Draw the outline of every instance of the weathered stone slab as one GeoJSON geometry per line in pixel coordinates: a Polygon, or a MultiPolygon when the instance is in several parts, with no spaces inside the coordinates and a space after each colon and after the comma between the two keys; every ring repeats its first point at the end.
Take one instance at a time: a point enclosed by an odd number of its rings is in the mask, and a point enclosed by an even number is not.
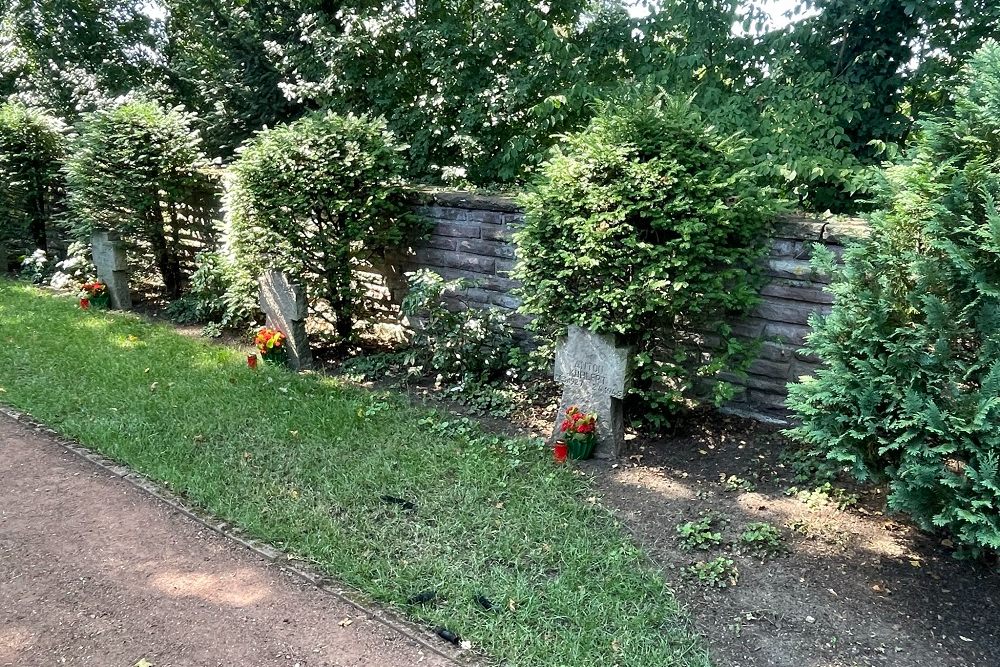
{"type": "Polygon", "coordinates": [[[460,239],[457,244],[457,250],[466,253],[491,257],[497,256],[497,248],[503,245],[494,241],[486,241],[479,239],[460,239]]]}
{"type": "Polygon", "coordinates": [[[567,409],[573,405],[584,411],[596,413],[598,417],[596,457],[611,458],[622,455],[624,447],[624,424],[622,408],[622,400],[630,380],[629,365],[631,350],[616,346],[613,337],[601,335],[577,326],[569,326],[567,339],[560,342],[557,348],[554,379],[563,385],[563,394],[553,433],[553,440],[559,436],[559,426],[567,409]]]}
{"type": "Polygon", "coordinates": [[[519,213],[520,208],[515,199],[509,196],[497,195],[484,195],[476,192],[442,190],[434,188],[425,188],[418,193],[418,199],[426,205],[448,208],[455,208],[464,210],[468,212],[487,211],[519,213]]]}
{"type": "Polygon", "coordinates": [[[503,293],[495,293],[491,300],[492,304],[508,310],[516,310],[520,307],[521,303],[520,299],[511,295],[503,293]]]}
{"type": "Polygon", "coordinates": [[[502,225],[504,221],[503,213],[497,211],[475,210],[470,210],[466,218],[471,221],[475,221],[489,225],[502,225]]]}
{"type": "Polygon", "coordinates": [[[775,379],[773,377],[749,374],[745,377],[744,385],[748,388],[759,392],[768,393],[784,397],[786,390],[788,380],[775,379]]]}
{"type": "Polygon", "coordinates": [[[128,271],[126,247],[124,242],[117,233],[105,231],[97,231],[92,234],[91,244],[92,258],[99,280],[107,285],[110,304],[112,308],[119,310],[127,310],[132,308],[132,302],[128,282],[128,271]]]}
{"type": "Polygon", "coordinates": [[[416,210],[417,213],[426,217],[436,220],[465,220],[467,216],[467,211],[457,208],[432,206],[421,207],[416,210]]]}
{"type": "Polygon", "coordinates": [[[480,238],[480,224],[473,222],[464,222],[456,221],[454,222],[438,222],[433,231],[434,234],[440,236],[470,238],[480,238]]]}
{"type": "Polygon", "coordinates": [[[497,259],[495,263],[495,272],[499,275],[508,275],[515,269],[516,262],[512,260],[497,259]]]}
{"type": "Polygon", "coordinates": [[[457,249],[458,241],[455,237],[446,237],[431,235],[423,244],[428,248],[451,251],[455,251],[457,249]]]}
{"type": "Polygon", "coordinates": [[[497,260],[492,257],[485,257],[477,255],[441,250],[418,248],[415,253],[416,261],[431,267],[445,267],[469,271],[475,274],[494,274],[497,260]]]}
{"type": "Polygon", "coordinates": [[[783,381],[789,377],[791,365],[791,360],[783,361],[774,361],[758,357],[752,361],[747,371],[752,374],[760,375],[774,379],[783,381]]]}
{"type": "Polygon", "coordinates": [[[295,283],[284,273],[272,270],[267,272],[259,278],[259,296],[261,309],[265,313],[268,326],[279,330],[286,335],[289,366],[295,370],[308,369],[312,367],[312,358],[305,325],[308,314],[308,305],[305,288],[295,283]]]}
{"type": "Polygon", "coordinates": [[[758,354],[759,358],[775,361],[789,361],[795,357],[796,348],[773,341],[764,341],[761,345],[758,354]]]}
{"type": "Polygon", "coordinates": [[[801,325],[777,322],[767,322],[764,328],[763,336],[767,339],[787,345],[797,349],[803,346],[810,329],[807,325],[801,325]]]}
{"type": "Polygon", "coordinates": [[[828,305],[833,303],[833,294],[828,290],[817,287],[802,287],[775,282],[764,286],[760,293],[764,296],[768,296],[787,300],[800,301],[812,304],[819,304],[828,305]]]}
{"type": "Polygon", "coordinates": [[[821,311],[824,306],[820,304],[789,300],[768,296],[764,296],[754,310],[753,314],[758,317],[773,322],[807,325],[812,314],[821,311]]]}
{"type": "Polygon", "coordinates": [[[817,274],[807,260],[795,259],[768,259],[765,268],[766,273],[772,277],[782,279],[789,279],[807,281],[818,283],[830,283],[830,277],[825,275],[817,274]]]}
{"type": "Polygon", "coordinates": [[[512,231],[505,226],[489,226],[480,228],[480,235],[482,239],[490,241],[496,241],[504,243],[508,243],[511,242],[512,236],[512,231]]]}

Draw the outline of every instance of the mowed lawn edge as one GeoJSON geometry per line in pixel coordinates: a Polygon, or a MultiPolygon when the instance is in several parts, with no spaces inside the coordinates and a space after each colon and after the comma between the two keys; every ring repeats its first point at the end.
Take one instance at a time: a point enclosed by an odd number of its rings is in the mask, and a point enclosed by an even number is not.
{"type": "Polygon", "coordinates": [[[511,666],[619,667],[708,666],[707,651],[669,588],[609,512],[594,503],[589,483],[570,468],[555,467],[538,444],[492,436],[434,411],[410,406],[402,396],[352,387],[318,374],[297,375],[280,368],[248,369],[242,351],[183,336],[166,325],[151,324],[134,315],[80,310],[73,299],[0,278],[0,401],[27,413],[69,437],[160,482],[187,501],[298,557],[417,621],[450,629],[495,660],[511,666]],[[428,602],[410,603],[411,598],[431,590],[436,595],[428,602]]]}

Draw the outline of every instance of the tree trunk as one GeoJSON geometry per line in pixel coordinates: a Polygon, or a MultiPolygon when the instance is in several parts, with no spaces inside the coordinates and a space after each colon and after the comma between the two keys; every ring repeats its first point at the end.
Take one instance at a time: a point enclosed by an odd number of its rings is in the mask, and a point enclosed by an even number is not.
{"type": "Polygon", "coordinates": [[[178,293],[181,291],[184,285],[184,278],[180,263],[181,237],[180,222],[180,218],[175,200],[168,201],[168,208],[172,233],[172,242],[169,248],[169,256],[171,264],[171,270],[175,276],[178,293]]]}
{"type": "Polygon", "coordinates": [[[166,296],[171,299],[177,299],[180,295],[179,267],[176,257],[172,257],[167,239],[164,232],[163,217],[159,202],[147,214],[147,227],[149,231],[149,240],[153,250],[154,258],[164,284],[166,296]]]}
{"type": "Polygon", "coordinates": [[[325,275],[329,300],[336,317],[335,328],[338,338],[337,346],[343,348],[349,344],[353,336],[353,300],[350,293],[351,272],[349,248],[342,245],[332,255],[325,258],[325,275]]]}
{"type": "Polygon", "coordinates": [[[29,223],[29,234],[33,241],[36,247],[44,251],[48,251],[45,200],[43,185],[36,176],[34,194],[32,195],[34,212],[29,223]]]}

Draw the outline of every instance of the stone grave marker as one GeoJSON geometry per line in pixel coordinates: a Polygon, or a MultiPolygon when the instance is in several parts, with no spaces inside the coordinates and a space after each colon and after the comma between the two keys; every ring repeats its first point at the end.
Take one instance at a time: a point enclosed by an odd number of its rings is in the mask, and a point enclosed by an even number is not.
{"type": "Polygon", "coordinates": [[[110,304],[113,309],[120,310],[131,310],[132,304],[128,282],[128,270],[125,244],[117,233],[105,231],[97,231],[92,234],[91,245],[92,257],[97,273],[98,279],[107,286],[110,304]]]}
{"type": "Polygon", "coordinates": [[[261,309],[265,313],[267,326],[280,330],[287,336],[287,354],[290,367],[295,370],[308,369],[312,367],[312,358],[306,330],[306,320],[308,313],[308,306],[305,287],[295,283],[284,273],[272,270],[263,274],[259,279],[259,298],[261,309]]]}
{"type": "Polygon", "coordinates": [[[559,426],[569,406],[576,406],[585,412],[597,413],[597,445],[594,455],[600,458],[613,458],[623,453],[624,441],[624,424],[622,408],[622,399],[629,382],[629,369],[630,349],[616,346],[612,336],[601,335],[574,325],[569,327],[567,338],[557,345],[554,379],[563,385],[563,393],[553,433],[554,440],[560,436],[559,426]]]}

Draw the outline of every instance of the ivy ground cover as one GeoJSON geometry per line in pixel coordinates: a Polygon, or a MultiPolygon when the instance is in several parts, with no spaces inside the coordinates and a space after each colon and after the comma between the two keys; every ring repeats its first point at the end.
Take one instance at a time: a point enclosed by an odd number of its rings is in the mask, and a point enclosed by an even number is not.
{"type": "Polygon", "coordinates": [[[451,417],[409,406],[402,397],[362,390],[316,375],[295,375],[279,368],[248,369],[241,351],[199,341],[130,315],[78,310],[73,300],[0,279],[0,400],[158,481],[187,500],[306,561],[414,619],[455,632],[494,659],[510,666],[708,666],[707,655],[670,590],[609,514],[586,500],[593,494],[585,480],[570,469],[554,467],[539,445],[493,437],[451,417]],[[425,590],[437,592],[433,600],[415,602],[425,590]]]}

